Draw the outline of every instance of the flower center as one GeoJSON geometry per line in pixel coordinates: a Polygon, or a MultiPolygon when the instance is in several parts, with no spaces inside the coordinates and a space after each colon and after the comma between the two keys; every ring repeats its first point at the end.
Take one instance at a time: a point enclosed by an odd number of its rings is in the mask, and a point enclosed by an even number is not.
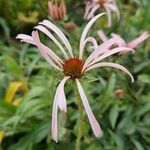
{"type": "Polygon", "coordinates": [[[63,72],[65,75],[66,76],[70,76],[72,79],[79,78],[83,75],[82,71],[84,63],[83,61],[78,58],[71,58],[67,60],[66,60],[63,65],[63,72]]]}

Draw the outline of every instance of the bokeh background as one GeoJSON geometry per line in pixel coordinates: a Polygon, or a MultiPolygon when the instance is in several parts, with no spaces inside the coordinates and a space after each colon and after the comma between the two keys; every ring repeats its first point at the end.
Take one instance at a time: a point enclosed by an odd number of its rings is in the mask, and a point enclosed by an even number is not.
{"type": "MultiPolygon", "coordinates": [[[[67,84],[65,89],[67,98],[68,108],[67,114],[59,113],[58,117],[59,135],[59,143],[56,144],[52,139],[50,132],[52,103],[57,85],[61,79],[61,76],[51,68],[38,52],[37,48],[20,42],[14,38],[20,33],[30,34],[36,24],[43,19],[48,19],[52,20],[48,12],[47,0],[0,0],[0,144],[0,149],[5,150],[60,150],[70,150],[74,149],[78,125],[79,121],[78,116],[78,108],[76,104],[76,98],[74,95],[73,86],[71,82],[67,84]]],[[[83,85],[91,105],[93,111],[103,130],[103,137],[97,140],[92,133],[89,123],[85,113],[84,127],[81,144],[82,149],[89,150],[150,150],[150,43],[149,39],[136,48],[136,53],[119,56],[115,56],[108,59],[117,62],[127,67],[135,77],[135,82],[131,83],[129,77],[122,72],[114,69],[106,68],[100,69],[88,75],[85,80],[83,78],[83,85]]],[[[106,18],[99,19],[88,33],[93,36],[101,43],[100,39],[98,38],[97,31],[102,29],[109,36],[112,32],[120,34],[124,39],[128,41],[137,37],[144,31],[150,31],[150,0],[117,0],[121,14],[121,18],[118,24],[115,14],[113,17],[113,25],[110,29],[105,26],[106,22],[106,18]]],[[[66,0],[67,11],[67,15],[63,21],[54,21],[63,31],[69,38],[74,49],[78,51],[78,42],[83,28],[87,22],[83,18],[85,8],[86,0],[74,1],[76,0],[66,0]],[[74,22],[75,26],[71,30],[65,26],[70,22],[74,22]]],[[[43,40],[55,50],[55,46],[47,39],[43,36],[43,40]]]]}

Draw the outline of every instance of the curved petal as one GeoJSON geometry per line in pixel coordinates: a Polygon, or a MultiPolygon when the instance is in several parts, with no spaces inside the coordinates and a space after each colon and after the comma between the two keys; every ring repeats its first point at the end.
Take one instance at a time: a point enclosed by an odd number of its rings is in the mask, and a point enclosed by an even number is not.
{"type": "Polygon", "coordinates": [[[80,50],[79,54],[79,58],[82,59],[83,54],[84,44],[83,44],[87,35],[87,34],[89,30],[93,24],[97,19],[105,14],[106,13],[101,13],[103,14],[100,14],[96,16],[91,20],[89,22],[84,29],[81,36],[79,50],[80,50]]]}
{"type": "Polygon", "coordinates": [[[62,66],[61,63],[59,63],[58,59],[57,61],[57,56],[48,48],[40,42],[39,36],[37,31],[33,31],[32,34],[33,39],[40,52],[50,65],[52,65],[55,69],[62,70],[56,65],[55,64],[51,59],[51,58],[55,60],[60,66],[62,66]]]}
{"type": "Polygon", "coordinates": [[[72,57],[73,57],[72,48],[68,40],[62,31],[55,25],[51,22],[47,20],[43,20],[45,21],[38,23],[45,26],[55,32],[55,33],[62,41],[67,48],[71,56],[72,57]]]}
{"type": "Polygon", "coordinates": [[[102,31],[98,31],[98,35],[100,39],[104,42],[106,42],[108,39],[104,32],[101,30],[102,31]]]}
{"type": "Polygon", "coordinates": [[[18,34],[16,37],[16,39],[20,39],[22,41],[20,42],[25,42],[30,44],[35,45],[35,44],[32,37],[28,35],[24,34],[18,34]]]}
{"type": "Polygon", "coordinates": [[[89,20],[93,17],[95,12],[96,12],[99,7],[100,9],[100,5],[98,4],[94,6],[89,13],[87,17],[87,20],[89,20]]]}
{"type": "Polygon", "coordinates": [[[84,42],[84,48],[85,46],[87,43],[87,42],[91,42],[93,45],[95,50],[98,46],[96,39],[95,39],[92,37],[87,37],[85,41],[84,42]]]}
{"type": "Polygon", "coordinates": [[[66,52],[62,46],[54,36],[44,27],[40,25],[39,25],[35,27],[34,28],[39,30],[48,36],[59,48],[62,52],[66,58],[67,60],[68,58],[68,57],[66,53],[66,52]]]}
{"type": "Polygon", "coordinates": [[[128,43],[127,46],[130,48],[134,48],[145,40],[150,37],[150,34],[147,32],[145,32],[141,34],[142,35],[128,43]]]}
{"type": "Polygon", "coordinates": [[[132,82],[134,82],[134,79],[131,73],[124,67],[119,64],[108,62],[101,62],[103,63],[98,63],[94,65],[91,66],[84,71],[86,72],[92,70],[96,68],[103,67],[111,67],[119,69],[123,71],[128,74],[131,78],[132,82]]]}
{"type": "Polygon", "coordinates": [[[130,48],[124,47],[118,47],[113,49],[112,48],[109,52],[108,50],[106,54],[105,52],[104,54],[100,56],[89,64],[89,66],[90,66],[102,60],[103,59],[104,59],[109,56],[110,56],[119,52],[126,52],[130,51],[134,52],[134,50],[130,48]]]}
{"type": "Polygon", "coordinates": [[[126,47],[127,46],[125,41],[124,41],[122,37],[114,33],[113,33],[110,35],[114,38],[116,38],[117,42],[116,44],[120,47],[126,47]]]}
{"type": "Polygon", "coordinates": [[[108,3],[104,5],[106,6],[105,7],[109,8],[110,9],[115,12],[116,12],[118,20],[120,19],[120,13],[118,8],[116,4],[114,3],[115,4],[108,3]]]}
{"type": "Polygon", "coordinates": [[[58,142],[57,133],[58,130],[57,125],[57,116],[58,106],[62,109],[66,111],[65,108],[66,110],[66,99],[64,95],[65,95],[64,92],[64,86],[66,82],[69,78],[70,77],[65,77],[60,83],[57,88],[56,91],[53,104],[52,115],[52,122],[51,131],[53,139],[57,142],[58,142]],[[63,100],[63,102],[60,101],[63,100]],[[60,105],[61,103],[61,107],[60,105]]]}
{"type": "Polygon", "coordinates": [[[87,19],[87,17],[90,11],[93,7],[95,4],[91,3],[93,2],[88,1],[86,5],[84,17],[84,19],[87,19]]]}
{"type": "Polygon", "coordinates": [[[111,13],[109,8],[105,7],[107,13],[108,21],[108,27],[111,27],[112,25],[112,18],[111,13]]]}
{"type": "Polygon", "coordinates": [[[97,58],[102,54],[103,54],[108,51],[108,50],[113,44],[117,43],[116,39],[112,38],[108,40],[99,46],[98,46],[96,50],[92,52],[85,62],[83,69],[84,70],[90,62],[95,60],[97,58]]]}
{"type": "Polygon", "coordinates": [[[96,137],[98,137],[102,136],[102,132],[100,126],[95,117],[91,109],[88,101],[84,91],[78,79],[76,79],[76,81],[79,93],[84,106],[86,112],[90,123],[93,131],[96,137]]]}

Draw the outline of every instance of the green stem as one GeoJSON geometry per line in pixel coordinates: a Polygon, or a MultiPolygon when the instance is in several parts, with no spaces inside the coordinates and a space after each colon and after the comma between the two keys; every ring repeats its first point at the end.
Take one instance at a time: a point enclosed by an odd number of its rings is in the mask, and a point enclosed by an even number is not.
{"type": "Polygon", "coordinates": [[[82,135],[83,121],[83,109],[82,104],[79,93],[78,92],[77,86],[75,89],[75,93],[77,98],[77,103],[79,110],[79,123],[77,137],[75,148],[75,150],[80,150],[81,142],[82,135]]]}

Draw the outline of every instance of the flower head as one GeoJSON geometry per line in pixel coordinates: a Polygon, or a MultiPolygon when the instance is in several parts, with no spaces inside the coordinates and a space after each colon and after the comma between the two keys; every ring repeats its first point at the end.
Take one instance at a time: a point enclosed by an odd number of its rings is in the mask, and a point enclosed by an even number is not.
{"type": "Polygon", "coordinates": [[[94,17],[95,12],[99,9],[104,8],[106,10],[108,19],[108,26],[109,28],[112,24],[112,22],[111,11],[117,12],[116,13],[119,20],[120,17],[120,13],[119,11],[116,3],[115,0],[89,0],[86,5],[85,11],[84,18],[88,20],[94,17]]]}
{"type": "Polygon", "coordinates": [[[134,51],[130,48],[122,47],[115,48],[110,51],[107,50],[111,47],[111,46],[117,42],[116,38],[112,38],[102,44],[102,45],[98,46],[96,40],[92,37],[87,37],[87,34],[89,30],[95,21],[99,18],[105,14],[103,13],[96,16],[87,24],[82,33],[79,45],[79,55],[78,57],[74,56],[72,48],[67,38],[59,28],[51,22],[47,20],[45,20],[39,23],[39,25],[35,27],[35,31],[32,32],[32,36],[27,35],[23,34],[19,34],[16,38],[21,40],[21,41],[35,45],[38,49],[39,51],[46,60],[52,67],[61,72],[64,74],[64,77],[58,86],[56,90],[55,96],[54,99],[52,113],[52,129],[51,127],[52,135],[53,139],[57,142],[58,141],[57,136],[57,114],[58,108],[62,111],[67,112],[67,104],[65,95],[64,90],[64,86],[67,81],[67,80],[71,79],[75,81],[82,101],[94,134],[97,138],[98,137],[102,135],[102,132],[100,126],[95,117],[90,107],[88,100],[80,82],[80,78],[89,71],[98,68],[107,66],[108,67],[112,67],[117,68],[125,72],[131,77],[132,81],[134,80],[130,72],[124,67],[118,64],[110,62],[99,62],[111,55],[121,52],[134,51]],[[39,32],[39,31],[43,33],[55,43],[60,50],[64,56],[65,60],[62,60],[64,59],[58,57],[51,49],[46,46],[40,41],[39,32]],[[91,42],[93,45],[93,51],[86,60],[83,59],[83,55],[85,47],[87,42],[91,42]],[[49,30],[53,31],[63,43],[63,45],[53,36],[49,30]],[[62,46],[64,45],[65,47],[62,46]]]}
{"type": "MultiPolygon", "coordinates": [[[[117,42],[113,47],[115,46],[116,47],[126,47],[134,49],[135,48],[141,43],[150,37],[150,34],[147,32],[143,32],[140,36],[129,42],[126,42],[120,35],[113,33],[111,34],[112,38],[115,38],[117,42]]],[[[101,42],[105,42],[109,40],[109,39],[105,34],[103,31],[98,31],[99,38],[103,41],[101,42]]],[[[125,52],[121,52],[118,54],[122,54],[125,52]]]]}
{"type": "Polygon", "coordinates": [[[48,11],[53,20],[63,20],[65,18],[66,14],[66,6],[64,0],[61,0],[61,2],[58,2],[53,0],[49,0],[48,3],[48,11]]]}

